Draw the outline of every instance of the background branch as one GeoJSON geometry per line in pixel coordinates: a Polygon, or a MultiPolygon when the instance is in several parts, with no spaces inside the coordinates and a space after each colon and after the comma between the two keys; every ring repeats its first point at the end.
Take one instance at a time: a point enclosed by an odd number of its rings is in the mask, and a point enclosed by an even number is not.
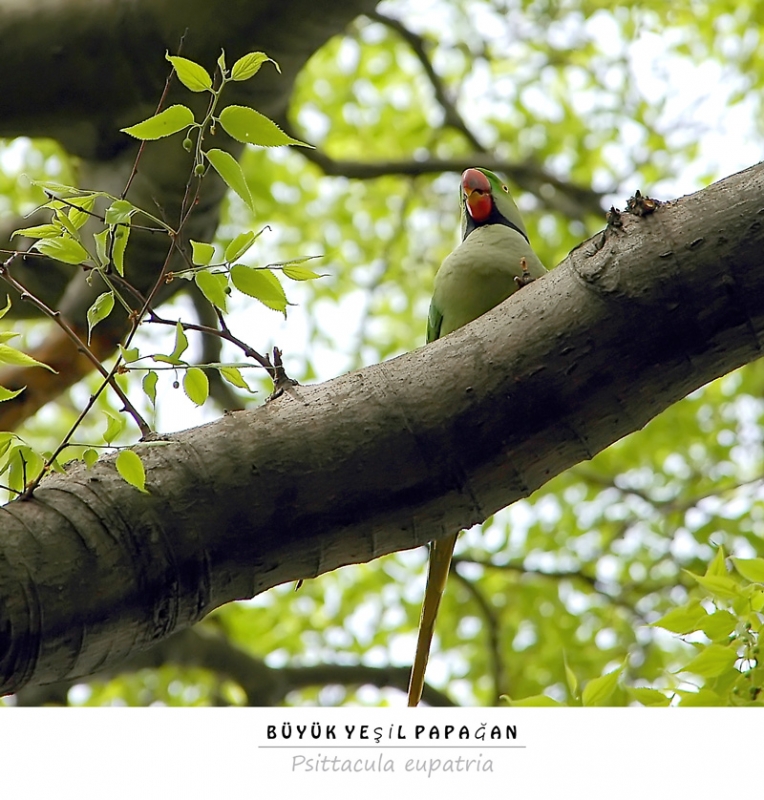
{"type": "MultiPolygon", "coordinates": [[[[405,695],[409,671],[407,667],[391,667],[381,668],[358,665],[325,664],[301,667],[268,667],[263,660],[233,645],[226,637],[194,628],[179,632],[145,652],[137,654],[122,664],[118,671],[99,672],[88,679],[87,684],[110,680],[118,676],[169,665],[185,668],[200,668],[213,673],[219,681],[230,680],[239,685],[246,695],[248,706],[267,707],[282,704],[290,692],[309,687],[340,686],[352,689],[363,685],[396,689],[405,695]]],[[[15,697],[17,706],[65,705],[71,688],[82,681],[64,681],[48,685],[29,687],[18,692],[15,697]]],[[[446,694],[426,685],[423,699],[426,704],[435,707],[455,706],[446,694]]]]}
{"type": "Polygon", "coordinates": [[[501,695],[510,692],[510,688],[506,684],[503,656],[501,645],[501,633],[499,616],[475,583],[459,573],[454,562],[451,573],[455,578],[469,593],[477,605],[486,624],[486,632],[491,673],[493,685],[493,704],[499,704],[501,695]]]}
{"type": "MultiPolygon", "coordinates": [[[[604,193],[565,181],[553,175],[543,168],[530,162],[519,163],[507,161],[492,154],[475,153],[447,158],[435,158],[364,162],[334,159],[318,148],[310,150],[306,148],[300,154],[318,166],[326,175],[368,180],[390,175],[396,175],[412,177],[447,172],[461,173],[466,169],[478,165],[505,175],[515,184],[537,196],[542,204],[573,219],[582,219],[589,214],[595,214],[601,217],[604,213],[603,201],[604,193]]],[[[305,139],[305,135],[296,131],[283,120],[283,128],[290,130],[290,135],[299,136],[305,139]]]]}

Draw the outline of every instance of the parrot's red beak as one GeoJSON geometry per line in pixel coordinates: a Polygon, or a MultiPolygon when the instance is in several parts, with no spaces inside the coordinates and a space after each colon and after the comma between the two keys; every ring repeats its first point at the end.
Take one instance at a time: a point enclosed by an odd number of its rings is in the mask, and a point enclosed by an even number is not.
{"type": "Polygon", "coordinates": [[[482,222],[488,218],[493,208],[493,204],[490,181],[479,169],[471,168],[464,171],[462,175],[462,188],[468,213],[477,223],[482,222]]]}

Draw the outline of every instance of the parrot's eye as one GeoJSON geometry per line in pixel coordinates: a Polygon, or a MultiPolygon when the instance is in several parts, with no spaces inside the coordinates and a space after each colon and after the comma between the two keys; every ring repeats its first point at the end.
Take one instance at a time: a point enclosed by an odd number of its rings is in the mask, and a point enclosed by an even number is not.
{"type": "Polygon", "coordinates": [[[507,185],[503,185],[501,186],[502,190],[506,193],[509,193],[509,189],[507,185]]]}

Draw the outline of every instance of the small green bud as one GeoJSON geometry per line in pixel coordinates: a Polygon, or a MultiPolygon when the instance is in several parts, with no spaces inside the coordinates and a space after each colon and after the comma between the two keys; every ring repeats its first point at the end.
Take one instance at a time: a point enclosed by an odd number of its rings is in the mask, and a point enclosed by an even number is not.
{"type": "Polygon", "coordinates": [[[182,144],[183,148],[188,152],[191,152],[193,145],[193,143],[190,137],[186,137],[183,141],[182,144]]]}
{"type": "Polygon", "coordinates": [[[205,172],[205,167],[203,163],[199,163],[195,166],[194,170],[194,174],[199,177],[203,176],[205,172]]]}

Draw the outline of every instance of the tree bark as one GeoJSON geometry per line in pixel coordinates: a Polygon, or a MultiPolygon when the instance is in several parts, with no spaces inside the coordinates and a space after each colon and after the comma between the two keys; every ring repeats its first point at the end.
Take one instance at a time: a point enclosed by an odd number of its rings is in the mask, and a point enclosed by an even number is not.
{"type": "Polygon", "coordinates": [[[694,389],[760,356],[764,327],[764,166],[759,165],[658,209],[646,218],[624,213],[616,225],[577,248],[559,267],[474,323],[410,354],[313,386],[298,386],[268,404],[136,448],[146,465],[148,494],[142,494],[119,478],[109,455],[88,471],[81,463],[44,481],[31,500],[13,502],[0,511],[0,685],[4,692],[99,671],[197,621],[220,604],[254,595],[280,583],[308,577],[421,544],[479,522],[631,432],[694,389]]]}

